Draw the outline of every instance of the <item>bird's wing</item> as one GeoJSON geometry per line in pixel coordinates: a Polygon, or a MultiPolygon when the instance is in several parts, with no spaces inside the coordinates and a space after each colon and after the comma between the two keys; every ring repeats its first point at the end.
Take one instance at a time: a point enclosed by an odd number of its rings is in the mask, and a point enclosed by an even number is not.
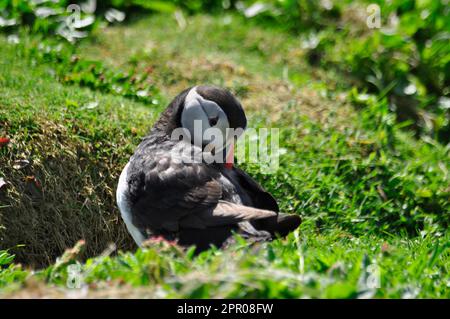
{"type": "Polygon", "coordinates": [[[203,228],[236,224],[242,221],[259,219],[277,215],[273,212],[234,204],[222,200],[222,186],[220,182],[220,173],[212,167],[202,162],[184,163],[175,158],[172,152],[148,152],[136,153],[130,164],[128,172],[128,182],[130,198],[132,205],[133,222],[139,229],[145,229],[175,232],[182,228],[203,228]]]}
{"type": "Polygon", "coordinates": [[[260,209],[271,210],[269,211],[279,212],[279,207],[274,197],[268,192],[259,184],[251,177],[245,172],[237,167],[234,166],[233,169],[235,175],[238,179],[239,183],[251,196],[253,202],[253,206],[260,209]]]}
{"type": "Polygon", "coordinates": [[[236,167],[234,167],[233,171],[238,179],[240,184],[251,197],[252,198],[253,206],[257,208],[277,212],[279,216],[256,220],[251,224],[258,230],[266,230],[273,234],[277,234],[282,236],[286,236],[290,232],[296,229],[301,224],[301,219],[299,215],[293,214],[278,213],[280,211],[277,203],[273,196],[269,193],[260,185],[242,170],[236,167]]]}
{"type": "Polygon", "coordinates": [[[214,227],[228,225],[233,225],[245,221],[251,221],[273,217],[277,215],[275,212],[246,206],[225,201],[219,200],[216,206],[211,209],[205,209],[195,214],[189,214],[180,220],[180,226],[186,228],[200,228],[214,227]]]}

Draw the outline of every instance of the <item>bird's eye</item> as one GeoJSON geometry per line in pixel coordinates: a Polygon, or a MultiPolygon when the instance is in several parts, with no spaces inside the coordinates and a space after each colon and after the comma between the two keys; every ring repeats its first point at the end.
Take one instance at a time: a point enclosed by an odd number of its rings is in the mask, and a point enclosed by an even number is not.
{"type": "Polygon", "coordinates": [[[209,122],[210,126],[215,126],[217,124],[218,120],[218,116],[211,118],[209,118],[209,122]]]}

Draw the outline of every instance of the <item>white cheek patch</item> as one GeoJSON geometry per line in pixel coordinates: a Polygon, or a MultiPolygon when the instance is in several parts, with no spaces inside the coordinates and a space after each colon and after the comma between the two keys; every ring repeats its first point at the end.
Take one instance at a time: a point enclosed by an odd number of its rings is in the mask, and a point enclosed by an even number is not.
{"type": "Polygon", "coordinates": [[[191,138],[195,145],[205,145],[211,143],[211,136],[217,136],[217,129],[222,133],[222,139],[216,139],[217,142],[221,141],[223,147],[223,142],[227,140],[226,133],[226,129],[229,128],[229,122],[227,117],[223,110],[213,101],[207,100],[197,93],[195,86],[188,94],[185,99],[185,105],[181,115],[181,123],[184,128],[188,129],[191,135],[191,138]],[[217,118],[217,123],[212,128],[208,122],[210,118],[217,118]],[[215,130],[211,133],[205,132],[210,129],[215,130]]]}
{"type": "Polygon", "coordinates": [[[204,131],[209,127],[209,121],[206,115],[203,111],[200,104],[193,104],[183,110],[181,122],[183,127],[189,131],[192,143],[198,146],[202,145],[204,131]]]}

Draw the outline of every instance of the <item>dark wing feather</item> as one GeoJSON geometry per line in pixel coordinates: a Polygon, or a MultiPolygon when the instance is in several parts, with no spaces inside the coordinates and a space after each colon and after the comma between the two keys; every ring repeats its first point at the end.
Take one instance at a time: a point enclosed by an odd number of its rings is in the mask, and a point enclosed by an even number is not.
{"type": "Polygon", "coordinates": [[[274,212],[243,206],[222,201],[222,188],[219,171],[204,163],[181,163],[173,159],[171,152],[160,152],[164,145],[160,145],[152,151],[147,147],[143,147],[142,151],[138,148],[130,164],[128,178],[130,197],[132,205],[133,223],[140,229],[148,229],[154,232],[177,232],[182,228],[195,228],[200,229],[217,226],[234,225],[242,221],[253,220],[275,216],[274,212]]]}
{"type": "Polygon", "coordinates": [[[299,226],[301,222],[300,216],[292,214],[279,213],[279,208],[277,203],[273,196],[247,174],[239,168],[234,167],[233,172],[243,190],[250,196],[253,206],[257,208],[268,210],[276,212],[278,216],[262,219],[252,221],[252,225],[258,230],[266,230],[275,235],[276,234],[283,236],[285,236],[299,226]]]}
{"type": "Polygon", "coordinates": [[[233,225],[245,221],[250,221],[262,219],[276,216],[277,214],[274,212],[241,205],[221,200],[220,199],[216,206],[212,209],[206,209],[196,214],[190,214],[180,220],[180,226],[186,228],[199,228],[214,227],[228,225],[233,225]]]}
{"type": "Polygon", "coordinates": [[[237,167],[233,167],[233,171],[238,181],[241,186],[250,196],[252,200],[252,206],[257,208],[269,210],[276,212],[279,212],[279,207],[276,201],[272,195],[268,192],[251,177],[246,173],[242,170],[237,167]]]}

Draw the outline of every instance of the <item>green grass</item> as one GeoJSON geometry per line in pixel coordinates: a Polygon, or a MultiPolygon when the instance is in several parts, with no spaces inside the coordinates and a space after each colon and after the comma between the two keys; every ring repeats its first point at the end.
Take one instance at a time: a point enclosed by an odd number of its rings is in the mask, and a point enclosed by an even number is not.
{"type": "Polygon", "coordinates": [[[241,17],[234,14],[227,14],[216,16],[199,14],[185,17],[190,22],[182,29],[171,15],[156,15],[149,18],[135,17],[131,25],[120,25],[94,30],[91,40],[80,43],[79,54],[88,58],[102,56],[106,64],[113,66],[131,67],[140,70],[151,67],[155,81],[161,90],[166,91],[166,85],[179,87],[195,81],[208,81],[218,85],[226,85],[235,89],[237,93],[251,91],[253,85],[262,85],[263,79],[280,80],[292,80],[307,88],[335,90],[336,86],[348,87],[348,83],[337,82],[337,77],[332,70],[325,72],[318,68],[313,68],[308,64],[306,56],[309,51],[302,49],[298,37],[267,28],[259,27],[241,17]]]}
{"type": "Polygon", "coordinates": [[[67,289],[72,264],[80,265],[90,296],[205,298],[210,297],[255,297],[278,298],[317,297],[342,298],[368,297],[381,298],[431,297],[450,298],[449,255],[449,148],[427,138],[415,139],[412,134],[401,129],[388,109],[386,100],[359,94],[331,71],[313,69],[297,57],[305,55],[294,36],[257,27],[236,16],[224,17],[196,15],[184,30],[180,30],[172,18],[157,15],[135,20],[127,25],[95,31],[92,37],[59,58],[36,51],[39,38],[23,33],[17,47],[0,38],[0,136],[11,137],[10,145],[0,148],[0,176],[10,184],[0,191],[0,289],[6,296],[66,297],[74,293],[84,297],[83,290],[67,289]],[[131,239],[124,229],[114,202],[114,192],[119,172],[166,102],[182,89],[199,83],[213,83],[231,88],[241,99],[250,119],[250,127],[277,127],[281,128],[280,145],[286,151],[280,160],[280,169],[273,175],[261,174],[256,163],[242,166],[277,198],[283,211],[301,214],[304,221],[299,231],[285,239],[251,247],[242,241],[225,251],[211,250],[198,256],[163,243],[135,251],[131,239]],[[88,67],[94,60],[106,74],[128,73],[138,77],[146,74],[160,101],[160,105],[109,89],[115,84],[128,85],[132,80],[112,82],[105,86],[95,84],[101,75],[88,67]],[[380,288],[371,290],[366,281],[375,268],[380,274],[380,288]],[[83,252],[68,251],[55,264],[55,259],[80,239],[87,240],[83,252]],[[122,252],[104,257],[96,257],[109,246],[113,241],[122,252]],[[18,159],[28,159],[31,164],[21,170],[13,168],[18,159]],[[77,56],[80,62],[73,67],[71,56],[77,56]],[[12,264],[12,254],[24,265],[12,264]],[[73,74],[82,76],[82,81],[73,81],[73,74]],[[45,266],[36,271],[29,266],[45,266]]]}
{"type": "Polygon", "coordinates": [[[35,60],[24,58],[19,48],[8,44],[2,39],[2,60],[0,64],[0,135],[10,137],[11,141],[8,146],[0,149],[1,176],[9,183],[1,193],[0,232],[2,248],[11,248],[18,244],[25,244],[28,249],[18,248],[16,252],[20,261],[26,260],[28,264],[43,265],[53,262],[55,257],[82,237],[89,241],[87,252],[91,255],[100,253],[107,245],[107,241],[116,241],[125,248],[133,247],[118,219],[114,196],[116,179],[133,148],[154,120],[156,113],[151,111],[144,105],[124,98],[92,91],[74,86],[63,86],[56,79],[54,68],[49,64],[37,65],[35,60]],[[22,169],[14,169],[19,160],[27,160],[30,164],[22,169]]]}
{"type": "Polygon", "coordinates": [[[430,236],[425,238],[403,239],[389,237],[384,240],[370,236],[352,237],[338,231],[321,234],[314,232],[310,226],[303,226],[300,233],[272,243],[249,247],[243,242],[225,251],[211,250],[193,258],[192,251],[184,252],[175,247],[162,244],[139,250],[134,253],[121,253],[114,257],[101,257],[89,260],[84,264],[75,263],[70,259],[32,275],[23,271],[17,266],[12,266],[2,271],[0,282],[6,294],[25,297],[66,297],[74,294],[80,297],[102,297],[107,296],[120,297],[237,298],[355,298],[360,297],[383,298],[448,298],[448,247],[448,236],[437,240],[430,236]],[[82,286],[89,287],[88,291],[64,288],[74,279],[67,267],[68,263],[79,266],[83,275],[82,286]],[[380,289],[373,289],[368,279],[375,270],[380,274],[380,289]]]}

